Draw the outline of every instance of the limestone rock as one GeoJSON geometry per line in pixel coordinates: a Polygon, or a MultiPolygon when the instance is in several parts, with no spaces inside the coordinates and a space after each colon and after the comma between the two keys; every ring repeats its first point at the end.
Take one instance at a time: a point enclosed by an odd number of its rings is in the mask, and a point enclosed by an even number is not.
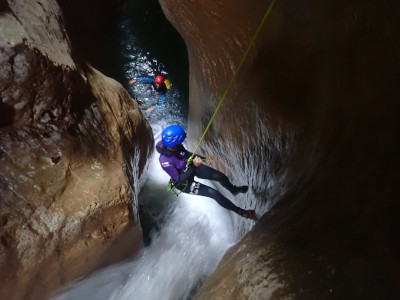
{"type": "MultiPolygon", "coordinates": [[[[124,234],[129,234],[131,252],[142,247],[141,233],[137,209],[137,195],[147,160],[153,149],[152,130],[133,100],[120,84],[84,63],[76,64],[71,56],[70,44],[64,28],[62,15],[56,1],[41,1],[0,1],[0,8],[0,231],[0,299],[42,299],[67,282],[109,261],[108,249],[124,234]]],[[[127,253],[114,253],[117,259],[127,253]]]]}

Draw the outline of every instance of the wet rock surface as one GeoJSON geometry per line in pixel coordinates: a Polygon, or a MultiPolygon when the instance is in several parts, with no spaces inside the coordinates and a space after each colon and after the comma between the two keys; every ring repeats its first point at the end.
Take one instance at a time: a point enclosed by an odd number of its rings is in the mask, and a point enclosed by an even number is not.
{"type": "MultiPolygon", "coordinates": [[[[399,76],[399,6],[392,1],[384,3],[373,1],[364,1],[318,3],[314,1],[296,2],[277,1],[269,18],[206,136],[199,152],[213,156],[218,168],[231,175],[241,184],[248,183],[251,189],[245,198],[236,199],[237,203],[254,208],[264,214],[251,232],[227,252],[215,273],[208,278],[198,292],[196,299],[393,299],[399,298],[399,239],[396,233],[400,228],[397,212],[399,208],[398,169],[399,163],[397,139],[399,124],[399,91],[397,87],[399,76]]],[[[160,1],[166,15],[184,39],[188,48],[190,63],[190,90],[189,139],[194,147],[211,116],[260,21],[270,2],[266,1],[160,1]]]]}
{"type": "Polygon", "coordinates": [[[147,159],[152,151],[153,140],[151,128],[132,99],[119,83],[103,75],[82,60],[78,63],[72,58],[70,41],[64,27],[64,21],[57,2],[49,0],[40,2],[22,1],[1,1],[0,6],[0,166],[0,299],[43,299],[68,282],[102,265],[124,257],[142,246],[141,231],[137,213],[137,194],[147,159]],[[114,246],[127,234],[131,243],[122,247],[114,246]]]}

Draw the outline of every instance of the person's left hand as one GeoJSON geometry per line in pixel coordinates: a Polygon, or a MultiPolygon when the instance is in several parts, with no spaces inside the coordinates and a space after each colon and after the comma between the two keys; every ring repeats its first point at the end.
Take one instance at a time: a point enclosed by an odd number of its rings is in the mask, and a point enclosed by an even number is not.
{"type": "Polygon", "coordinates": [[[154,110],[156,108],[154,106],[149,108],[145,111],[149,113],[150,112],[154,110]]]}

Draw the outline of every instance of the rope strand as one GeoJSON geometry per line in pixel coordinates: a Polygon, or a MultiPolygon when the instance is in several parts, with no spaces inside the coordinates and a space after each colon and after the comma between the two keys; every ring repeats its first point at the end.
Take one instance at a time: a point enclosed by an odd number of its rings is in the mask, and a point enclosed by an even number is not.
{"type": "Polygon", "coordinates": [[[187,162],[186,169],[192,161],[194,156],[206,134],[218,111],[230,89],[241,68],[249,54],[254,43],[260,32],[270,13],[276,1],[277,0],[272,0],[258,27],[249,44],[242,58],[231,79],[227,87],[212,116],[198,143],[193,153],[189,158],[187,162]]]}

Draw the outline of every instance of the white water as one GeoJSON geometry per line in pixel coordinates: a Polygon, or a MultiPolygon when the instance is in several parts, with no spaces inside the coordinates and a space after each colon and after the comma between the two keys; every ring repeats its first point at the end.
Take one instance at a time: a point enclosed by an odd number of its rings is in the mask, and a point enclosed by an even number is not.
{"type": "Polygon", "coordinates": [[[192,290],[199,286],[202,280],[213,272],[226,250],[234,241],[234,233],[232,225],[231,213],[219,206],[214,200],[207,198],[182,194],[178,197],[166,191],[165,187],[169,177],[159,168],[158,155],[155,154],[149,167],[149,178],[145,185],[150,188],[148,193],[141,194],[140,201],[156,202],[163,201],[168,201],[172,204],[161,230],[153,235],[151,244],[143,250],[139,256],[129,261],[107,267],[70,286],[68,290],[54,299],[94,299],[98,300],[113,299],[186,299],[190,298],[192,290]]]}
{"type": "MultiPolygon", "coordinates": [[[[238,228],[246,227],[247,231],[253,224],[249,221],[244,220],[221,207],[212,199],[181,193],[179,197],[167,191],[165,187],[170,177],[160,168],[158,160],[159,155],[155,151],[148,168],[148,178],[139,196],[140,204],[157,225],[159,229],[152,232],[150,245],[144,248],[140,254],[127,261],[104,268],[72,284],[53,300],[71,299],[100,300],[148,299],[165,300],[190,299],[203,280],[214,271],[226,250],[239,238],[238,228]]],[[[157,103],[157,95],[152,94],[144,83],[132,86],[132,92],[145,102],[142,108],[152,127],[155,141],[159,141],[162,130],[169,125],[176,124],[186,127],[186,123],[180,108],[181,94],[173,88],[168,93],[166,106],[149,114],[144,111],[148,106],[157,103]]],[[[128,20],[121,22],[121,31],[126,35],[121,38],[121,46],[127,62],[125,69],[127,80],[140,76],[145,73],[152,77],[157,72],[167,76],[164,65],[141,50],[136,39],[128,20]]]]}

